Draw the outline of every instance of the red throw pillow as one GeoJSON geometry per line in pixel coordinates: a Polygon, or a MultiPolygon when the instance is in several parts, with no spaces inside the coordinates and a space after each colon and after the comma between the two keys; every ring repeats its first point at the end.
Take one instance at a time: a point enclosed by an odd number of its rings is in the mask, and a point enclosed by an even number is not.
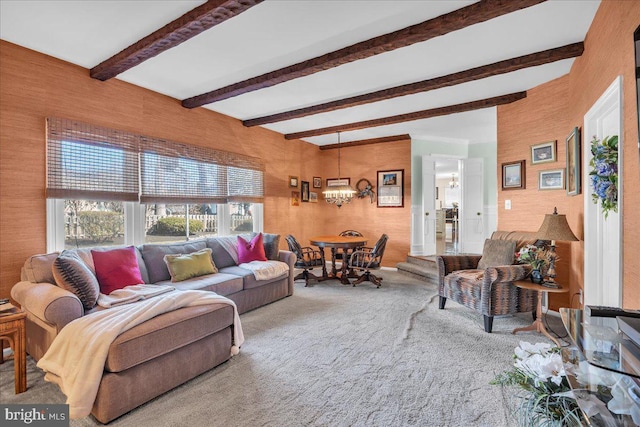
{"type": "Polygon", "coordinates": [[[239,235],[237,239],[238,243],[238,263],[247,263],[253,261],[267,261],[264,249],[263,242],[263,238],[262,233],[260,233],[256,236],[249,242],[245,240],[239,235]]]}
{"type": "Polygon", "coordinates": [[[143,284],[144,282],[141,275],[136,255],[135,248],[133,246],[125,248],[104,251],[91,251],[95,269],[96,276],[98,280],[100,288],[100,292],[104,294],[109,294],[114,291],[130,285],[143,284]]]}

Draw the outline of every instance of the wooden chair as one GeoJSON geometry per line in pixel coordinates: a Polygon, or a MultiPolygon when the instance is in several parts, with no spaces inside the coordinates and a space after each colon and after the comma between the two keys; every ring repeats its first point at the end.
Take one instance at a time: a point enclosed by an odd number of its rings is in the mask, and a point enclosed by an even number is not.
{"type": "MultiPolygon", "coordinates": [[[[346,262],[348,262],[349,256],[348,252],[338,251],[332,248],[332,261],[335,262],[336,260],[343,262],[346,258],[346,262]]],[[[352,230],[346,230],[339,233],[339,236],[346,236],[361,237],[364,235],[358,231],[352,230]]],[[[358,247],[353,250],[358,250],[362,247],[358,247]]]]}
{"type": "Polygon", "coordinates": [[[310,272],[315,267],[323,267],[323,258],[321,252],[310,247],[302,247],[292,234],[285,237],[290,251],[296,255],[296,260],[294,267],[304,270],[302,272],[294,277],[294,280],[303,279],[305,280],[305,286],[309,286],[309,279],[319,279],[316,275],[310,272]]]}
{"type": "Polygon", "coordinates": [[[373,247],[364,247],[358,250],[354,251],[351,255],[349,263],[350,268],[356,270],[363,271],[363,274],[352,284],[354,286],[365,281],[369,281],[376,285],[378,289],[381,285],[382,278],[376,276],[370,271],[381,268],[381,263],[388,238],[388,235],[383,234],[373,247]]]}

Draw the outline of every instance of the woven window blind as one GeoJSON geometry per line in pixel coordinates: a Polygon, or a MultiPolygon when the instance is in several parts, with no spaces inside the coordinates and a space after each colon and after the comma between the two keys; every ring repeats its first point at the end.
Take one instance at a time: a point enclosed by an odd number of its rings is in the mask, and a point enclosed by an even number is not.
{"type": "Polygon", "coordinates": [[[64,119],[47,118],[48,148],[47,197],[107,200],[139,201],[143,203],[225,203],[229,201],[263,202],[264,163],[260,158],[128,133],[64,119]]]}
{"type": "Polygon", "coordinates": [[[47,198],[58,198],[133,201],[138,200],[138,153],[139,139],[136,135],[70,120],[55,118],[47,118],[47,198]]]}

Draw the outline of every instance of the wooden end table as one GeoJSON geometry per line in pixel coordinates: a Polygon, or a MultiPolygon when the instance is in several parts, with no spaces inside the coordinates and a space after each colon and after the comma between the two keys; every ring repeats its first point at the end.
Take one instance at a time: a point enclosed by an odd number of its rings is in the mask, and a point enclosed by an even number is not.
{"type": "Polygon", "coordinates": [[[554,337],[552,337],[546,329],[542,321],[542,298],[544,293],[565,293],[570,290],[561,287],[561,286],[557,288],[544,286],[540,284],[537,284],[524,280],[513,282],[515,286],[522,289],[533,290],[538,292],[538,297],[536,311],[536,319],[532,324],[526,327],[517,328],[512,331],[512,334],[516,334],[517,332],[534,330],[544,335],[553,341],[559,347],[561,346],[558,340],[554,337]]]}
{"type": "MultiPolygon", "coordinates": [[[[15,379],[15,393],[18,394],[26,391],[27,387],[26,362],[26,343],[25,320],[26,314],[23,310],[13,307],[10,311],[0,312],[0,341],[7,340],[13,351],[13,356],[9,356],[14,359],[15,379]]],[[[5,362],[0,347],[0,363],[5,362]]]]}

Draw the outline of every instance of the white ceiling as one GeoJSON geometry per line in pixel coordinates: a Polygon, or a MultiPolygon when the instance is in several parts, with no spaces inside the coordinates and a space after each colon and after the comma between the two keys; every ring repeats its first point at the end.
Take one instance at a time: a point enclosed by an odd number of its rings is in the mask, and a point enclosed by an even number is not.
{"type": "MultiPolygon", "coordinates": [[[[357,0],[268,0],[121,74],[117,78],[178,99],[184,99],[340,49],[349,45],[419,23],[470,4],[475,1],[357,0]]],[[[272,114],[440,76],[523,55],[582,41],[599,5],[599,0],[551,0],[541,4],[423,42],[211,104],[204,107],[243,120],[272,114]]],[[[119,0],[21,1],[0,0],[0,38],[87,68],[91,68],[205,1],[123,1],[119,0]]],[[[573,58],[450,87],[276,123],[263,126],[283,134],[332,126],[450,105],[527,90],[569,72],[573,58]]],[[[496,108],[487,109],[341,133],[342,142],[409,133],[416,140],[496,141],[496,108]]],[[[316,145],[335,144],[336,134],[303,138],[316,145]]]]}

